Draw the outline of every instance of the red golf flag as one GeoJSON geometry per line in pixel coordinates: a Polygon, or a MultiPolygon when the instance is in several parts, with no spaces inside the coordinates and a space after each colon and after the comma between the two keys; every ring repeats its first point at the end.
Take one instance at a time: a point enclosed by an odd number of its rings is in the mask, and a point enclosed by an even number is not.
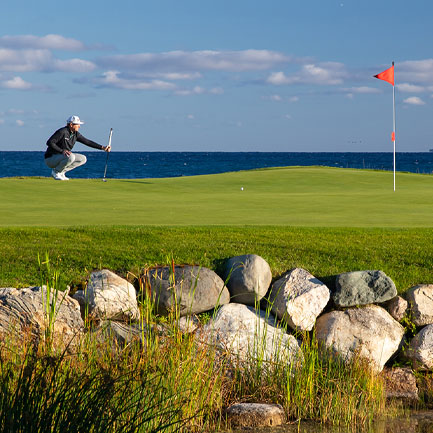
{"type": "Polygon", "coordinates": [[[386,70],[374,76],[374,77],[388,82],[394,86],[394,61],[392,65],[392,66],[386,70]]]}

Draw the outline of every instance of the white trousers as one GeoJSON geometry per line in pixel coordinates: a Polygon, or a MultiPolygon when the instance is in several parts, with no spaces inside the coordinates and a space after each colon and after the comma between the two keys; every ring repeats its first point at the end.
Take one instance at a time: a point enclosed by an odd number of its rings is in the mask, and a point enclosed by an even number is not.
{"type": "Polygon", "coordinates": [[[87,159],[85,155],[80,154],[76,153],[72,153],[68,156],[61,154],[55,154],[50,157],[45,159],[46,165],[51,168],[60,173],[64,173],[74,169],[86,163],[87,159]]]}

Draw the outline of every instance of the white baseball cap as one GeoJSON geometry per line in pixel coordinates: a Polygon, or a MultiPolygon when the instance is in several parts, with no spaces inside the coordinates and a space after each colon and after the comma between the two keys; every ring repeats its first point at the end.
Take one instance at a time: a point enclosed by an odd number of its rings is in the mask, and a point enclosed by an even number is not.
{"type": "Polygon", "coordinates": [[[67,120],[67,124],[71,123],[74,124],[84,124],[84,122],[82,122],[78,116],[74,115],[71,115],[67,120]]]}

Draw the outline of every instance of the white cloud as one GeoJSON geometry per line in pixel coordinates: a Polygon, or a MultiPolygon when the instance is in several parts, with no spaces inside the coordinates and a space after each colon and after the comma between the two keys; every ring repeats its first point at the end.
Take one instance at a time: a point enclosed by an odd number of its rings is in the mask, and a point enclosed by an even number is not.
{"type": "Polygon", "coordinates": [[[301,81],[303,75],[305,76],[304,80],[309,83],[318,84],[325,84],[329,85],[340,84],[343,80],[343,78],[347,75],[343,64],[335,62],[327,62],[320,65],[316,65],[312,64],[304,65],[300,75],[301,81]]]}
{"type": "Polygon", "coordinates": [[[23,35],[11,36],[7,35],[0,37],[0,47],[16,49],[48,49],[53,50],[76,51],[84,50],[86,48],[84,44],[76,39],[66,38],[60,35],[52,34],[48,34],[48,35],[40,37],[32,35],[23,35]]]}
{"type": "Polygon", "coordinates": [[[23,114],[24,114],[25,111],[21,109],[9,108],[11,109],[8,109],[7,113],[12,115],[23,114]]]}
{"type": "Polygon", "coordinates": [[[1,118],[0,119],[0,125],[1,125],[5,123],[5,120],[1,118]]]}
{"type": "Polygon", "coordinates": [[[347,92],[353,94],[370,94],[381,93],[381,90],[375,88],[364,86],[360,86],[358,87],[343,88],[342,90],[343,92],[347,92]]]}
{"type": "Polygon", "coordinates": [[[219,95],[225,92],[220,87],[212,88],[208,90],[200,86],[196,86],[191,89],[179,89],[175,90],[175,94],[180,96],[199,95],[206,94],[219,95]]]}
{"type": "Polygon", "coordinates": [[[284,118],[288,120],[291,120],[292,118],[293,117],[289,114],[285,114],[287,115],[284,115],[284,118]]]}
{"type": "Polygon", "coordinates": [[[32,88],[32,84],[23,80],[21,77],[17,76],[14,77],[8,80],[6,80],[0,83],[1,87],[9,89],[26,90],[30,89],[32,88]]]}
{"type": "Polygon", "coordinates": [[[168,80],[191,80],[201,78],[202,75],[199,73],[181,73],[176,72],[172,73],[163,73],[149,74],[148,76],[152,77],[165,79],[168,80]]]}
{"type": "Polygon", "coordinates": [[[61,60],[54,58],[49,50],[42,49],[32,50],[18,50],[4,49],[0,48],[0,71],[21,72],[39,71],[50,72],[54,71],[75,72],[88,72],[95,69],[95,65],[91,62],[85,60],[77,59],[61,60]]]}
{"type": "Polygon", "coordinates": [[[98,84],[108,87],[112,87],[129,90],[173,90],[176,86],[172,83],[160,80],[141,81],[139,80],[130,80],[119,77],[119,71],[108,71],[103,74],[103,79],[98,80],[98,84]]]}
{"type": "Polygon", "coordinates": [[[281,102],[286,101],[291,103],[295,103],[299,101],[299,97],[298,96],[294,96],[286,98],[283,98],[281,95],[277,94],[271,94],[273,95],[265,96],[264,95],[263,99],[272,101],[277,102],[281,102]]]}
{"type": "Polygon", "coordinates": [[[138,70],[152,72],[166,72],[170,73],[200,71],[208,70],[212,71],[232,71],[237,72],[269,69],[275,65],[288,62],[291,58],[283,54],[274,51],[264,50],[224,51],[205,50],[192,52],[184,51],[175,51],[160,53],[142,53],[127,55],[119,55],[106,57],[98,59],[98,64],[103,67],[111,69],[117,69],[134,71],[138,70]]]}
{"type": "Polygon", "coordinates": [[[16,125],[20,127],[24,126],[25,122],[23,120],[19,119],[16,120],[16,125]]]}
{"type": "Polygon", "coordinates": [[[47,50],[24,50],[20,51],[0,48],[0,70],[4,71],[25,72],[39,70],[43,70],[47,65],[51,63],[52,59],[51,53],[47,50]]]}
{"type": "Polygon", "coordinates": [[[209,91],[210,94],[219,95],[223,94],[224,93],[224,89],[220,87],[213,87],[215,88],[211,88],[209,91]]]}
{"type": "MultiPolygon", "coordinates": [[[[129,79],[146,80],[150,78],[155,79],[167,80],[171,81],[194,80],[201,78],[202,74],[198,72],[161,72],[153,71],[155,72],[145,71],[138,71],[140,72],[132,71],[122,71],[124,77],[129,79]]],[[[118,68],[118,70],[122,70],[122,68],[118,68]]]]}
{"type": "Polygon", "coordinates": [[[182,96],[208,94],[218,95],[224,93],[224,90],[220,87],[216,87],[208,89],[198,85],[191,88],[180,88],[174,83],[167,80],[155,79],[147,78],[151,76],[157,76],[156,74],[148,75],[149,74],[124,73],[117,70],[110,70],[103,73],[99,78],[91,79],[84,78],[75,80],[77,83],[89,82],[93,83],[96,87],[108,87],[129,90],[155,90],[172,91],[174,94],[182,96]]]}
{"type": "Polygon", "coordinates": [[[397,89],[402,92],[409,93],[421,93],[425,91],[425,87],[407,83],[403,83],[401,84],[396,84],[397,89]]]}
{"type": "Polygon", "coordinates": [[[268,77],[266,81],[270,84],[277,85],[293,84],[295,80],[288,77],[281,71],[278,72],[274,72],[268,77]]]}
{"type": "Polygon", "coordinates": [[[341,84],[348,75],[345,67],[343,64],[335,62],[325,62],[317,65],[310,63],[303,65],[301,69],[298,73],[291,75],[287,75],[281,71],[271,73],[266,82],[270,84],[277,85],[305,84],[328,85],[334,85],[341,84]]]}
{"type": "Polygon", "coordinates": [[[406,61],[395,65],[396,70],[396,78],[398,73],[398,79],[402,81],[411,83],[428,84],[433,84],[433,59],[423,59],[425,60],[411,61],[406,61]]]}
{"type": "Polygon", "coordinates": [[[279,95],[277,94],[271,94],[273,95],[263,96],[262,99],[267,100],[269,100],[275,102],[280,102],[284,99],[279,95]]]}
{"type": "Polygon", "coordinates": [[[194,118],[196,117],[192,114],[188,114],[187,117],[187,119],[192,120],[196,119],[194,118]]]}
{"type": "Polygon", "coordinates": [[[416,105],[418,106],[425,105],[425,102],[420,98],[416,96],[411,96],[413,97],[406,98],[403,102],[410,105],[416,105]]]}
{"type": "Polygon", "coordinates": [[[55,59],[52,63],[53,70],[65,72],[71,72],[84,73],[93,71],[96,67],[96,65],[90,61],[74,58],[75,59],[63,60],[55,59]]]}
{"type": "Polygon", "coordinates": [[[205,89],[199,86],[195,86],[194,88],[190,89],[182,89],[176,90],[176,94],[181,96],[196,95],[202,94],[205,93],[205,89]]]}

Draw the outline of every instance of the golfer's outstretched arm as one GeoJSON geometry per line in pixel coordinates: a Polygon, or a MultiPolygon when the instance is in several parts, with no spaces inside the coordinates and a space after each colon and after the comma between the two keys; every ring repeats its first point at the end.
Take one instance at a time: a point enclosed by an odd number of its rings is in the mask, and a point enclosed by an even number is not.
{"type": "Polygon", "coordinates": [[[77,141],[88,146],[96,149],[103,150],[109,152],[111,151],[111,146],[103,146],[93,141],[88,139],[81,134],[79,133],[77,133],[77,141]]]}

